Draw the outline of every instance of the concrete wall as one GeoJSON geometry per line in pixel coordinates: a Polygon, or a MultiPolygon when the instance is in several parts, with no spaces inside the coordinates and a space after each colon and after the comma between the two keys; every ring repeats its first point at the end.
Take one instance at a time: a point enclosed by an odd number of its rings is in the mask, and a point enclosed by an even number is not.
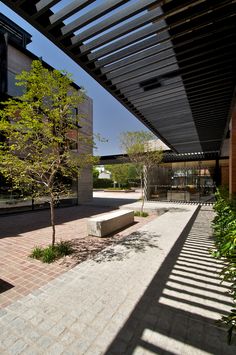
{"type": "Polygon", "coordinates": [[[14,47],[10,45],[8,45],[8,94],[11,96],[18,96],[22,94],[23,92],[22,87],[18,87],[14,85],[15,79],[15,75],[20,73],[23,70],[30,70],[32,59],[14,47]]]}

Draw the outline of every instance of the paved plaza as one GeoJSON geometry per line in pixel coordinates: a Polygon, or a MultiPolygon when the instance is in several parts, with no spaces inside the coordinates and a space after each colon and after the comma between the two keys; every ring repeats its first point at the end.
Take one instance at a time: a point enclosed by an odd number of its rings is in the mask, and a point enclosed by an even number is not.
{"type": "MultiPolygon", "coordinates": [[[[114,234],[109,238],[99,238],[87,237],[87,228],[86,223],[87,217],[98,214],[105,213],[119,207],[119,200],[113,198],[112,202],[113,206],[110,206],[110,200],[104,202],[107,207],[102,207],[99,203],[94,205],[80,206],[56,209],[56,237],[57,241],[64,240],[72,241],[73,246],[76,251],[72,256],[68,256],[52,264],[44,264],[39,261],[29,258],[29,255],[35,246],[45,246],[49,244],[51,240],[51,232],[49,210],[40,211],[1,216],[0,219],[0,268],[1,272],[0,281],[0,308],[4,307],[25,295],[26,295],[44,285],[59,275],[95,254],[100,250],[126,236],[133,232],[156,216],[151,215],[146,219],[135,217],[135,223],[131,226],[120,231],[114,234]]],[[[127,197],[122,199],[123,204],[132,201],[127,197]]]]}
{"type": "Polygon", "coordinates": [[[169,204],[169,211],[147,223],[116,244],[108,247],[92,258],[74,267],[38,289],[1,310],[0,333],[0,354],[85,354],[89,355],[104,354],[166,354],[170,355],[177,354],[236,354],[236,345],[228,346],[226,342],[226,330],[216,324],[216,320],[231,307],[230,299],[227,294],[225,285],[219,285],[218,273],[222,265],[220,261],[213,260],[209,255],[208,249],[212,247],[210,222],[213,217],[212,207],[208,206],[202,207],[199,213],[197,206],[169,204]],[[190,231],[191,224],[196,216],[195,221],[190,231]]]}

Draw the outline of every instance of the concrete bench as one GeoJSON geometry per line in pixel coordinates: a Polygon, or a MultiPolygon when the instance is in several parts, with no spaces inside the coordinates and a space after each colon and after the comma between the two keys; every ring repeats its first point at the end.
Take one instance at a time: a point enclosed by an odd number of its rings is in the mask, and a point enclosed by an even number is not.
{"type": "Polygon", "coordinates": [[[116,211],[113,211],[108,213],[104,215],[92,217],[87,220],[87,229],[88,235],[100,237],[103,237],[108,235],[124,227],[133,223],[134,221],[134,211],[126,210],[120,210],[116,211]]]}

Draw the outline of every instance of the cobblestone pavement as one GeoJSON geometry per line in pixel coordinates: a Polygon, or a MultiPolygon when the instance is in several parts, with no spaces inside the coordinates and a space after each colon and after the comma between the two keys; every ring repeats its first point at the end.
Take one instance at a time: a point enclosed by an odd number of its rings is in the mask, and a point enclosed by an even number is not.
{"type": "Polygon", "coordinates": [[[118,233],[114,234],[112,238],[99,238],[87,237],[87,233],[86,220],[89,216],[108,211],[113,208],[95,206],[76,206],[56,210],[57,223],[56,230],[57,232],[56,237],[58,241],[63,240],[73,240],[74,247],[78,251],[73,256],[64,258],[52,264],[44,264],[39,261],[29,258],[29,255],[35,246],[45,246],[51,243],[51,228],[49,225],[50,218],[48,210],[11,215],[1,216],[0,221],[0,309],[5,306],[39,288],[77,264],[82,260],[87,258],[92,251],[93,254],[104,247],[107,243],[120,238],[131,233],[150,220],[155,217],[150,216],[147,219],[135,217],[135,224],[118,233]],[[80,250],[83,249],[83,254],[80,250]]]}
{"type": "Polygon", "coordinates": [[[202,208],[190,232],[184,226],[194,213],[196,206],[175,206],[168,212],[144,226],[117,245],[106,249],[98,254],[94,260],[89,260],[68,271],[29,295],[1,310],[0,354],[81,354],[92,355],[133,354],[137,355],[152,354],[182,355],[209,354],[230,355],[236,353],[236,346],[226,346],[226,333],[224,329],[217,326],[215,321],[231,307],[230,300],[226,293],[225,285],[219,285],[218,272],[222,266],[220,262],[211,259],[208,250],[212,245],[210,221],[214,215],[210,207],[202,208]]]}

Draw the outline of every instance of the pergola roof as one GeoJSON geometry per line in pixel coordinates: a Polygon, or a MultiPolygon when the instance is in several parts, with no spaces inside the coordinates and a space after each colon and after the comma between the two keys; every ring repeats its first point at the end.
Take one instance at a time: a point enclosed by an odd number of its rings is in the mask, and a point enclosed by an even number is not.
{"type": "MultiPolygon", "coordinates": [[[[215,160],[219,159],[218,155],[216,151],[210,152],[186,153],[178,154],[168,151],[163,151],[163,157],[162,162],[165,163],[187,162],[200,161],[204,161],[215,160]]],[[[129,156],[126,154],[118,154],[116,155],[111,155],[101,156],[97,164],[98,165],[105,165],[116,164],[129,163],[131,162],[129,156]]],[[[221,157],[220,159],[227,159],[229,157],[221,157]]]]}
{"type": "Polygon", "coordinates": [[[218,151],[227,132],[235,85],[236,31],[236,0],[108,0],[104,1],[84,0],[69,1],[55,0],[2,0],[9,6],[32,24],[90,74],[155,134],[159,137],[173,150],[180,153],[218,151]]]}

